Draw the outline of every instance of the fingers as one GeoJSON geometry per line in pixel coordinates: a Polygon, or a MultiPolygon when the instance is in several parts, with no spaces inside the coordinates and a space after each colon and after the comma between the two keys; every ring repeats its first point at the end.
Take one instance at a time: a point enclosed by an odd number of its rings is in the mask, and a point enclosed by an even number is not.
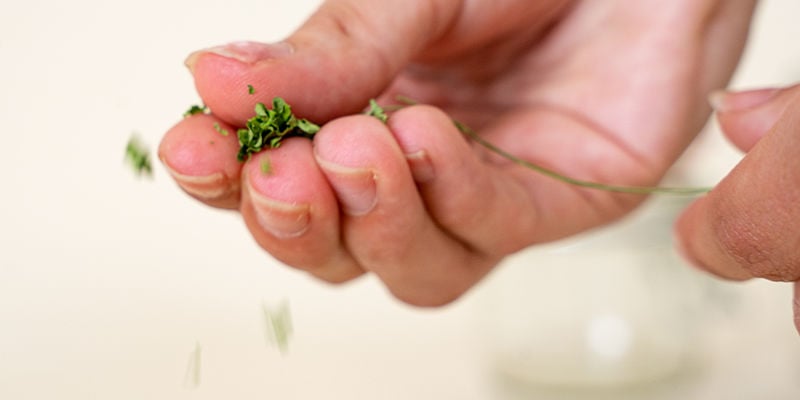
{"type": "Polygon", "coordinates": [[[398,111],[387,121],[409,163],[413,175],[429,213],[442,228],[477,252],[499,258],[518,250],[529,244],[538,221],[536,213],[531,211],[533,200],[518,180],[510,179],[509,175],[482,160],[454,124],[451,118],[438,109],[427,106],[415,106],[398,111]]]}
{"type": "Polygon", "coordinates": [[[403,152],[385,125],[370,117],[358,116],[336,120],[325,126],[314,141],[317,161],[339,200],[342,211],[341,227],[346,247],[361,266],[379,276],[395,296],[408,303],[421,306],[438,306],[454,300],[480,279],[496,261],[473,253],[460,242],[441,229],[430,217],[416,189],[415,183],[403,152]]]}
{"type": "Polygon", "coordinates": [[[195,198],[211,206],[232,209],[239,208],[241,166],[236,157],[239,147],[234,128],[211,115],[196,115],[183,119],[166,133],[159,146],[158,155],[164,165],[182,189],[195,198]]]}
{"type": "Polygon", "coordinates": [[[800,92],[797,87],[781,88],[775,88],[754,90],[736,93],[726,92],[717,92],[711,95],[709,100],[717,113],[717,119],[723,132],[737,147],[744,151],[749,151],[773,126],[789,104],[800,92]]]}
{"type": "Polygon", "coordinates": [[[743,148],[755,138],[762,136],[738,166],[706,197],[696,202],[683,214],[676,227],[683,253],[695,264],[720,276],[732,279],[743,279],[758,277],[780,281],[800,281],[800,211],[800,156],[800,137],[796,128],[800,125],[800,101],[795,97],[783,97],[779,94],[770,102],[735,115],[733,111],[725,111],[722,116],[729,135],[740,141],[743,148]],[[756,131],[757,127],[770,126],[769,115],[773,118],[772,127],[765,133],[756,131]],[[749,120],[751,114],[756,122],[749,120]]]}
{"type": "Polygon", "coordinates": [[[279,148],[266,151],[253,156],[244,166],[243,189],[241,212],[247,226],[257,243],[276,258],[291,266],[301,269],[329,282],[344,282],[360,275],[364,272],[343,247],[340,238],[338,205],[335,196],[315,162],[310,141],[303,139],[288,139],[279,148]]]}
{"type": "MultiPolygon", "coordinates": [[[[529,41],[551,28],[552,21],[573,3],[567,0],[550,0],[533,3],[515,0],[501,0],[497,2],[463,2],[444,0],[396,0],[376,2],[353,0],[329,0],[299,29],[283,42],[270,44],[251,42],[239,42],[201,50],[190,55],[185,62],[194,76],[196,87],[202,99],[218,116],[234,125],[242,125],[251,114],[256,102],[268,103],[277,95],[296,107],[301,116],[320,122],[359,111],[366,105],[368,99],[378,97],[412,61],[440,61],[512,38],[529,41]],[[255,94],[248,93],[247,84],[255,88],[255,94]],[[520,29],[530,34],[518,35],[520,29]]],[[[488,60],[481,58],[478,69],[490,69],[488,60]]]]}
{"type": "Polygon", "coordinates": [[[439,0],[433,1],[427,0],[370,2],[347,0],[327,1],[296,33],[283,42],[275,44],[240,42],[195,52],[187,60],[187,65],[193,73],[197,89],[203,100],[217,115],[235,125],[242,125],[252,113],[253,105],[257,102],[269,103],[274,96],[280,96],[296,107],[301,115],[316,121],[324,122],[334,117],[354,113],[363,108],[369,98],[377,96],[394,78],[397,73],[429,39],[440,37],[458,12],[458,3],[439,0]],[[251,96],[247,89],[248,83],[256,89],[251,96]]]}

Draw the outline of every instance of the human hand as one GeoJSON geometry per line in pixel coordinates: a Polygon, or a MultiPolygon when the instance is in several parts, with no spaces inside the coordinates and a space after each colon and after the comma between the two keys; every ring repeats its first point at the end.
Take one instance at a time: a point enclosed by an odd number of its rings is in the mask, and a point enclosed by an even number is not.
{"type": "MultiPolygon", "coordinates": [[[[756,277],[777,281],[800,282],[800,142],[798,128],[800,121],[800,85],[791,88],[759,90],[736,93],[720,93],[712,98],[720,125],[729,139],[747,154],[731,173],[708,195],[692,204],[684,213],[676,226],[680,249],[693,264],[722,277],[734,280],[744,280],[756,277]]],[[[796,328],[800,331],[800,283],[795,283],[794,319],[796,328]]]]}
{"type": "Polygon", "coordinates": [[[455,2],[443,0],[385,1],[331,0],[282,44],[239,43],[193,53],[187,61],[201,97],[214,113],[186,118],[165,135],[158,154],[182,188],[209,206],[239,209],[257,244],[280,260],[330,282],[345,282],[368,271],[376,274],[396,297],[414,305],[435,306],[454,300],[484,276],[502,257],[532,244],[553,240],[611,221],[632,209],[642,197],[576,188],[534,173],[472,147],[454,127],[449,115],[479,131],[484,138],[516,155],[576,178],[622,185],[654,185],[707,119],[706,93],[725,84],[740,55],[754,1],[678,0],[670,2],[631,0],[593,2],[508,0],[455,2]],[[252,115],[255,102],[269,103],[273,96],[284,97],[300,116],[325,124],[314,140],[292,139],[241,164],[235,160],[238,147],[234,135],[223,137],[213,127],[215,122],[231,133],[252,115]],[[390,104],[398,93],[438,107],[414,106],[395,112],[386,125],[364,116],[342,117],[359,111],[373,97],[390,104]],[[262,173],[259,166],[267,156],[272,167],[269,174],[262,173]],[[255,86],[256,94],[248,95],[247,84],[255,86]]]}

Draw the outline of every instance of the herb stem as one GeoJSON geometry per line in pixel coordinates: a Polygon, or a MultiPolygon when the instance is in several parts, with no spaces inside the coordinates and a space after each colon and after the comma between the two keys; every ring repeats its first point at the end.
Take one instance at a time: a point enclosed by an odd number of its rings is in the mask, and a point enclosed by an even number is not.
{"type": "MultiPolygon", "coordinates": [[[[562,182],[580,187],[620,193],[637,194],[656,194],[686,196],[697,196],[707,193],[713,189],[712,187],[672,187],[650,186],[637,186],[615,185],[583,180],[567,176],[529,161],[520,158],[506,151],[483,138],[475,131],[465,124],[453,119],[453,123],[461,133],[488,150],[516,164],[562,182]]],[[[398,96],[397,100],[406,106],[417,104],[414,100],[404,96],[398,96]]],[[[391,106],[392,111],[405,106],[391,106]]]]}

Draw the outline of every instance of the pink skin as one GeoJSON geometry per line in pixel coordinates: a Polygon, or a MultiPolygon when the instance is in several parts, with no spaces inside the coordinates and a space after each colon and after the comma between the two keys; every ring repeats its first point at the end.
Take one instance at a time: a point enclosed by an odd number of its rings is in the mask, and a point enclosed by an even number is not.
{"type": "MultiPolygon", "coordinates": [[[[747,154],[731,173],[707,196],[695,202],[684,213],[675,228],[683,253],[697,266],[724,278],[735,280],[744,280],[756,277],[778,281],[793,282],[800,280],[800,230],[798,226],[800,211],[797,205],[800,200],[800,158],[796,157],[800,149],[800,138],[797,134],[797,127],[800,123],[800,87],[751,91],[739,93],[721,93],[711,99],[718,111],[717,116],[724,133],[747,154]]],[[[796,285],[794,309],[796,325],[799,331],[800,291],[796,285]]]]}
{"type": "Polygon", "coordinates": [[[484,137],[522,157],[578,178],[627,185],[654,185],[707,119],[706,93],[725,85],[740,55],[754,1],[677,0],[666,3],[654,0],[593,2],[505,0],[491,2],[434,0],[388,1],[331,0],[282,44],[241,43],[195,52],[187,61],[201,97],[215,115],[182,120],[166,134],[159,154],[186,190],[213,206],[238,207],[258,244],[281,261],[330,282],[345,282],[368,271],[377,275],[397,298],[418,306],[437,306],[453,301],[484,277],[503,257],[532,244],[558,239],[617,219],[641,203],[642,196],[614,194],[568,186],[497,158],[466,141],[449,120],[451,115],[479,130],[484,137]],[[275,95],[288,100],[298,115],[326,124],[313,142],[296,138],[237,167],[231,148],[202,146],[197,143],[219,134],[213,130],[213,119],[229,127],[240,126],[252,115],[255,102],[269,103],[275,95]],[[386,126],[367,116],[346,116],[360,111],[372,97],[389,104],[397,93],[437,106],[412,106],[392,114],[386,126]],[[187,187],[186,177],[199,177],[205,191],[187,187]],[[269,157],[272,173],[261,173],[261,157],[269,157]],[[248,95],[247,84],[255,86],[256,95],[248,95]]]}

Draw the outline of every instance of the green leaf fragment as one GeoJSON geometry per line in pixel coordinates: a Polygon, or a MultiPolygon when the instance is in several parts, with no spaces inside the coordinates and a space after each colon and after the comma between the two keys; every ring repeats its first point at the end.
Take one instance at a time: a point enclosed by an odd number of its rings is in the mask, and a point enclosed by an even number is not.
{"type": "Polygon", "coordinates": [[[272,172],[272,166],[271,161],[268,156],[264,155],[263,154],[261,161],[260,167],[262,174],[266,175],[270,175],[272,172]]]}
{"type": "Polygon", "coordinates": [[[278,348],[283,354],[287,353],[289,340],[293,332],[291,317],[288,301],[283,301],[277,308],[271,308],[264,304],[263,307],[263,312],[265,324],[265,335],[268,342],[278,348]]]}
{"type": "Polygon", "coordinates": [[[248,84],[247,86],[248,88],[248,94],[252,95],[255,94],[255,88],[251,85],[248,84]]]}
{"type": "Polygon", "coordinates": [[[201,380],[201,367],[202,355],[201,353],[202,349],[199,343],[196,343],[194,351],[190,353],[184,378],[184,385],[186,386],[199,387],[201,380]]]}
{"type": "Polygon", "coordinates": [[[290,106],[281,97],[274,97],[271,110],[262,103],[257,103],[254,108],[255,116],[248,120],[244,128],[237,131],[240,147],[237,157],[239,161],[244,161],[254,154],[266,148],[275,148],[279,147],[283,139],[291,137],[303,137],[310,138],[319,131],[319,126],[309,121],[296,118],[290,106]]]}
{"type": "Polygon", "coordinates": [[[229,134],[229,132],[221,127],[219,123],[215,122],[214,124],[214,128],[216,131],[224,136],[228,136],[229,134]]]}
{"type": "Polygon", "coordinates": [[[388,120],[388,116],[383,108],[378,104],[376,100],[372,99],[369,101],[370,106],[368,111],[366,115],[374,117],[378,119],[384,123],[388,120]]]}
{"type": "Polygon", "coordinates": [[[145,175],[152,178],[152,165],[150,159],[149,151],[146,145],[144,145],[137,135],[133,134],[129,140],[126,147],[125,159],[138,176],[145,175]]]}
{"type": "Polygon", "coordinates": [[[194,115],[207,113],[209,111],[207,106],[203,105],[192,105],[183,115],[184,118],[194,115]]]}
{"type": "Polygon", "coordinates": [[[313,135],[317,133],[321,129],[320,126],[306,119],[301,119],[297,121],[297,128],[303,132],[309,135],[313,135]]]}

